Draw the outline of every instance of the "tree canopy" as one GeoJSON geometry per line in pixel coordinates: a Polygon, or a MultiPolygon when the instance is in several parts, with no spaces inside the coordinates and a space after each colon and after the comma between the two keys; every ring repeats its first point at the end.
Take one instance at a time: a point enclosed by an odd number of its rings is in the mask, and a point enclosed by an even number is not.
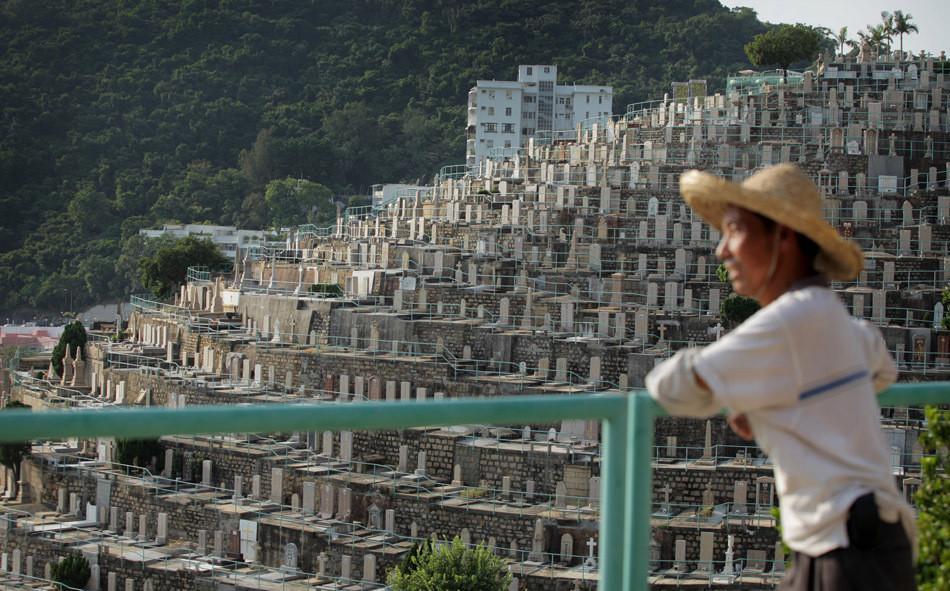
{"type": "Polygon", "coordinates": [[[168,297],[177,286],[185,282],[189,266],[206,266],[212,268],[220,268],[229,262],[209,239],[200,239],[192,235],[166,244],[158,249],[153,255],[141,259],[139,266],[140,278],[143,285],[158,297],[168,297]]]}
{"type": "Polygon", "coordinates": [[[271,224],[276,228],[285,227],[306,222],[324,226],[332,224],[336,216],[336,208],[332,199],[332,192],[323,185],[303,179],[287,178],[268,182],[264,197],[264,202],[270,217],[271,224]]]}
{"type": "Polygon", "coordinates": [[[793,64],[801,62],[812,61],[822,47],[825,37],[818,29],[800,24],[793,25],[781,25],[764,33],[757,35],[743,47],[751,64],[762,67],[772,65],[776,66],[785,71],[793,64]]]}

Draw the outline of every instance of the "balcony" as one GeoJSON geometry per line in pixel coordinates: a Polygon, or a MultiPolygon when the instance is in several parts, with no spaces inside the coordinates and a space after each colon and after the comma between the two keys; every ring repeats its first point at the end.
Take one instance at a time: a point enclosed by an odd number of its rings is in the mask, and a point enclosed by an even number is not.
{"type": "MultiPolygon", "coordinates": [[[[551,422],[563,419],[600,419],[603,423],[599,560],[599,590],[646,590],[648,586],[652,489],[653,420],[661,411],[644,391],[629,394],[598,394],[442,400],[413,403],[371,402],[336,405],[281,404],[246,406],[201,406],[175,410],[160,408],[119,410],[115,409],[36,412],[11,411],[0,413],[0,442],[50,438],[112,436],[122,438],[142,438],[166,435],[258,432],[376,430],[463,424],[513,424],[530,415],[535,422],[551,422]]],[[[950,404],[950,381],[897,385],[880,396],[882,406],[950,404]]]]}

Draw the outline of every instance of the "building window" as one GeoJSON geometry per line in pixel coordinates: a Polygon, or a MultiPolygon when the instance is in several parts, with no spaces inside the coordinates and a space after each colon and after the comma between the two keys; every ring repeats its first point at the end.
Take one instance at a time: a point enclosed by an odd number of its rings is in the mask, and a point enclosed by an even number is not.
{"type": "Polygon", "coordinates": [[[509,133],[507,134],[515,133],[514,131],[514,127],[513,123],[504,123],[503,126],[502,133],[509,133]]]}
{"type": "Polygon", "coordinates": [[[490,116],[494,116],[495,114],[495,112],[494,107],[488,107],[488,115],[490,116]]]}
{"type": "Polygon", "coordinates": [[[586,103],[589,104],[590,102],[590,96],[588,96],[590,95],[586,96],[586,103]]]}
{"type": "Polygon", "coordinates": [[[507,148],[511,148],[512,146],[512,144],[510,140],[506,140],[504,143],[504,147],[507,148]]]}
{"type": "Polygon", "coordinates": [[[488,90],[488,98],[490,99],[494,99],[495,97],[495,92],[494,90],[490,90],[489,92],[488,90]]]}
{"type": "Polygon", "coordinates": [[[527,120],[531,120],[535,118],[535,112],[533,111],[527,111],[523,113],[523,118],[527,120]]]}
{"type": "Polygon", "coordinates": [[[494,143],[493,140],[487,140],[486,142],[486,146],[489,150],[490,149],[494,147],[494,143]]]}
{"type": "Polygon", "coordinates": [[[484,123],[482,124],[483,128],[483,131],[487,133],[497,133],[497,123],[484,123]]]}
{"type": "Polygon", "coordinates": [[[511,116],[512,114],[512,108],[510,107],[506,107],[505,110],[505,115],[507,116],[511,116]]]}
{"type": "Polygon", "coordinates": [[[523,102],[527,104],[532,104],[536,102],[536,98],[535,96],[525,95],[523,99],[523,102]]]}
{"type": "Polygon", "coordinates": [[[544,67],[544,73],[550,73],[550,67],[544,67]]]}
{"type": "Polygon", "coordinates": [[[603,97],[601,96],[598,97],[599,101],[599,104],[602,104],[603,100],[603,97]]]}
{"type": "Polygon", "coordinates": [[[506,99],[510,100],[512,97],[512,91],[510,90],[506,90],[506,99]]]}
{"type": "Polygon", "coordinates": [[[527,76],[528,75],[532,75],[533,73],[533,68],[530,66],[529,65],[526,69],[527,76]]]}

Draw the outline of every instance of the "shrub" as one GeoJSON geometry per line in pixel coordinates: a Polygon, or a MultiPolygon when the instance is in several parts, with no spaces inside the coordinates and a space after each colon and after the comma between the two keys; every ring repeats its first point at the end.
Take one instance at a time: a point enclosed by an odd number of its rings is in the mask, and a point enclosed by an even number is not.
{"type": "Polygon", "coordinates": [[[724,322],[731,327],[737,326],[743,322],[749,317],[759,310],[760,307],[756,301],[747,297],[732,294],[722,301],[720,307],[720,314],[724,322]]]}
{"type": "Polygon", "coordinates": [[[394,591],[506,591],[511,580],[511,576],[506,569],[503,561],[483,546],[467,548],[457,536],[450,544],[437,545],[427,541],[420,543],[407,555],[406,559],[389,573],[387,581],[394,591]]]}
{"type": "Polygon", "coordinates": [[[91,575],[91,571],[88,560],[79,553],[70,553],[59,562],[52,565],[52,578],[54,582],[73,588],[80,589],[84,587],[88,581],[91,575]]]}
{"type": "Polygon", "coordinates": [[[925,452],[935,454],[921,459],[922,483],[915,497],[918,513],[919,544],[918,569],[918,582],[920,591],[936,591],[950,588],[950,502],[950,480],[947,476],[950,465],[948,450],[950,443],[950,410],[926,407],[928,431],[921,436],[920,442],[925,452]]]}

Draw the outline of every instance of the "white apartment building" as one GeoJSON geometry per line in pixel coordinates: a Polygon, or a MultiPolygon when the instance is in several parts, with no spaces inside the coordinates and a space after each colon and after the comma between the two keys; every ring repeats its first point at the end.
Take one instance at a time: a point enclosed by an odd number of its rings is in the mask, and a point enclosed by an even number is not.
{"type": "Polygon", "coordinates": [[[171,236],[177,238],[183,238],[189,236],[193,236],[210,239],[219,249],[226,258],[233,259],[238,249],[243,250],[264,243],[267,235],[264,231],[238,229],[233,226],[223,226],[200,224],[187,224],[183,225],[164,225],[162,229],[141,229],[139,234],[151,238],[155,238],[163,236],[171,236]]]}
{"type": "Polygon", "coordinates": [[[466,165],[477,168],[490,153],[508,153],[526,146],[529,138],[550,142],[557,132],[575,129],[578,124],[608,117],[612,114],[612,87],[584,85],[557,85],[557,65],[519,65],[517,81],[478,80],[468,94],[466,165]]]}

